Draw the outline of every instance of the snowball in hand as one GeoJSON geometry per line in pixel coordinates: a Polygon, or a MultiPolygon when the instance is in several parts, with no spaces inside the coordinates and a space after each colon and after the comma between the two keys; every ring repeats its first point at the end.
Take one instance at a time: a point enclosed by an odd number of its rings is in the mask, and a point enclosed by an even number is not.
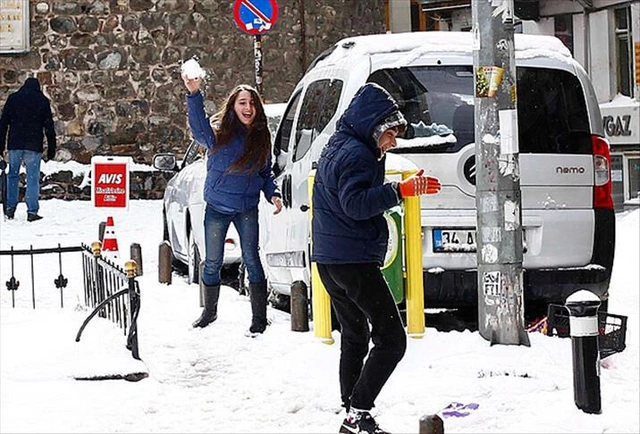
{"type": "Polygon", "coordinates": [[[188,79],[205,78],[206,74],[199,64],[196,60],[192,58],[182,64],[181,69],[182,74],[184,74],[188,79]]]}

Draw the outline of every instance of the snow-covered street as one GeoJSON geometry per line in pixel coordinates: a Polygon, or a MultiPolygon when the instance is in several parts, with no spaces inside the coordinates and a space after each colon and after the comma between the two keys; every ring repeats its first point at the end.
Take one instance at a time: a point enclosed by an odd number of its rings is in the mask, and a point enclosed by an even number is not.
{"type": "MultiPolygon", "coordinates": [[[[334,332],[335,345],[323,345],[309,333],[291,332],[289,314],[270,309],[271,325],[263,336],[253,339],[243,336],[250,322],[249,299],[226,286],[221,293],[218,321],[204,329],[193,329],[190,324],[200,314],[198,286],[186,284],[185,278],[174,273],[172,286],[158,283],[158,246],[162,238],[161,201],[131,201],[129,211],[94,209],[89,202],[41,201],[42,220],[28,224],[23,203],[19,207],[14,221],[0,220],[0,250],[80,245],[97,240],[99,222],[113,215],[121,257],[128,259],[130,243],[142,245],[144,276],[140,277],[141,307],[138,325],[141,363],[132,359],[121,330],[105,319],[95,318],[87,327],[79,344],[74,341],[78,329],[89,312],[83,304],[81,254],[72,252],[63,256],[63,271],[69,282],[64,297],[64,308],[60,308],[60,294],[52,282],[58,276],[57,255],[34,256],[36,309],[32,309],[29,257],[20,257],[14,265],[20,286],[15,293],[15,309],[5,283],[12,275],[9,256],[0,256],[1,305],[0,366],[0,431],[33,433],[136,432],[306,433],[337,432],[344,415],[340,406],[338,381],[339,333],[334,332]],[[73,376],[124,372],[146,369],[150,377],[137,382],[122,381],[76,381],[73,376]]],[[[616,256],[611,286],[610,312],[628,316],[627,349],[601,361],[602,415],[588,415],[577,409],[573,401],[571,340],[531,333],[531,347],[490,345],[476,332],[439,332],[428,326],[423,340],[409,339],[407,353],[381,394],[373,411],[381,427],[395,433],[416,433],[421,415],[440,413],[447,433],[640,433],[639,367],[639,242],[640,210],[617,214],[616,256]],[[461,417],[445,417],[442,410],[452,403],[479,404],[461,417]]]]}

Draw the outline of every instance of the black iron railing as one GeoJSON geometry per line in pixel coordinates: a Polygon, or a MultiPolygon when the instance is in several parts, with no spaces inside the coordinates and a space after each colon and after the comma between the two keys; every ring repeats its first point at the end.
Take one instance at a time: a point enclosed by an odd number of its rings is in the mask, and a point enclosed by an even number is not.
{"type": "Polygon", "coordinates": [[[126,348],[131,351],[134,358],[140,360],[139,356],[137,332],[137,322],[140,306],[140,294],[139,285],[135,278],[136,276],[137,265],[135,261],[127,261],[124,269],[100,255],[101,244],[97,242],[92,244],[91,248],[82,244],[84,284],[84,296],[86,305],[94,309],[82,324],[76,336],[76,342],[79,342],[83,331],[88,324],[96,315],[109,319],[121,327],[127,338],[126,348]]]}
{"type": "Polygon", "coordinates": [[[63,265],[62,254],[72,252],[82,252],[82,260],[84,296],[85,305],[93,309],[89,316],[85,319],[76,336],[76,341],[80,341],[82,333],[92,318],[97,315],[110,320],[119,326],[127,337],[126,347],[131,351],[134,358],[140,360],[139,356],[137,332],[137,320],[140,307],[140,289],[136,277],[137,265],[135,261],[127,261],[124,268],[101,256],[101,242],[96,242],[89,246],[83,243],[81,246],[63,247],[35,249],[31,246],[27,249],[17,250],[12,247],[8,250],[0,250],[0,256],[10,256],[11,274],[5,284],[12,297],[12,307],[15,308],[15,292],[21,287],[15,271],[31,274],[31,295],[32,307],[36,309],[36,268],[34,264],[34,255],[49,254],[58,254],[57,264],[59,272],[58,276],[54,280],[54,284],[60,291],[60,307],[64,308],[64,290],[68,284],[68,279],[63,273],[63,265]],[[30,256],[30,267],[16,270],[15,259],[19,256],[30,256]]]}
{"type": "Polygon", "coordinates": [[[29,269],[31,278],[31,293],[32,307],[36,309],[35,278],[34,255],[49,254],[58,254],[58,268],[59,272],[58,276],[54,281],[55,286],[60,290],[60,307],[64,308],[64,290],[67,286],[68,280],[63,274],[63,268],[62,253],[79,252],[83,250],[82,246],[62,247],[58,244],[57,248],[48,248],[34,249],[31,245],[29,249],[14,250],[13,246],[8,250],[0,250],[0,256],[10,256],[11,270],[11,277],[5,283],[7,290],[11,291],[12,304],[15,309],[15,291],[19,290],[20,282],[16,277],[15,260],[17,256],[30,256],[30,265],[29,269]]]}

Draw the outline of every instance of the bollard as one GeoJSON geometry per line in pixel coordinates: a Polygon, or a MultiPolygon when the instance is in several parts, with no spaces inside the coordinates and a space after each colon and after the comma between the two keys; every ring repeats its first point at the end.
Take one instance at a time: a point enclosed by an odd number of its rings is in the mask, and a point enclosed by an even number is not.
{"type": "MultiPolygon", "coordinates": [[[[422,250],[423,236],[421,222],[421,206],[420,197],[408,197],[403,199],[404,204],[405,246],[406,268],[407,272],[406,287],[407,325],[407,333],[409,337],[419,339],[423,337],[425,332],[425,318],[424,283],[422,257],[422,250]]],[[[415,173],[414,171],[403,172],[403,179],[407,179],[415,173]]]]}
{"type": "Polygon", "coordinates": [[[135,261],[137,265],[136,271],[138,277],[143,275],[143,267],[141,245],[137,243],[132,243],[130,246],[130,256],[131,260],[135,261]]]}
{"type": "Polygon", "coordinates": [[[128,291],[130,306],[130,311],[129,315],[130,327],[129,334],[127,340],[127,348],[131,350],[134,359],[140,360],[138,343],[137,322],[133,314],[139,310],[140,297],[136,290],[136,286],[135,277],[137,273],[138,266],[135,260],[125,261],[125,269],[128,280],[128,291]]]}
{"type": "Polygon", "coordinates": [[[421,417],[419,423],[419,434],[444,434],[444,428],[442,419],[437,415],[426,415],[421,417]]]}
{"type": "Polygon", "coordinates": [[[569,323],[572,342],[574,401],[577,407],[586,413],[601,414],[601,405],[599,367],[598,321],[597,312],[601,300],[594,294],[587,290],[579,290],[567,298],[565,305],[570,314],[569,323]]]}
{"type": "Polygon", "coordinates": [[[201,261],[199,265],[199,295],[200,293],[199,299],[200,307],[204,307],[204,293],[205,289],[202,278],[203,274],[204,266],[204,261],[201,261]]]}
{"type": "MultiPolygon", "coordinates": [[[[311,261],[311,277],[312,299],[312,305],[314,328],[314,335],[323,343],[331,345],[335,342],[332,336],[331,305],[331,300],[329,295],[324,286],[318,273],[317,264],[311,261]]],[[[313,213],[313,185],[315,178],[315,170],[312,170],[308,177],[309,211],[309,221],[311,224],[313,213]]],[[[310,235],[312,234],[310,223],[310,235]]]]}
{"type": "Polygon", "coordinates": [[[306,332],[309,331],[308,305],[307,286],[303,281],[296,281],[291,285],[290,296],[291,328],[292,331],[306,332]]]}
{"type": "MultiPolygon", "coordinates": [[[[92,289],[93,295],[93,302],[92,307],[95,307],[105,300],[106,297],[104,273],[103,268],[99,266],[98,261],[102,253],[102,243],[99,241],[94,241],[91,245],[94,261],[93,260],[94,285],[92,289]]],[[[101,317],[106,318],[106,313],[103,308],[98,315],[101,317]]]]}
{"type": "Polygon", "coordinates": [[[158,274],[159,283],[165,283],[170,285],[172,282],[172,251],[171,246],[169,242],[165,240],[159,246],[158,274]]]}
{"type": "Polygon", "coordinates": [[[106,224],[106,222],[100,222],[99,225],[99,241],[102,243],[104,240],[104,235],[106,224]]]}

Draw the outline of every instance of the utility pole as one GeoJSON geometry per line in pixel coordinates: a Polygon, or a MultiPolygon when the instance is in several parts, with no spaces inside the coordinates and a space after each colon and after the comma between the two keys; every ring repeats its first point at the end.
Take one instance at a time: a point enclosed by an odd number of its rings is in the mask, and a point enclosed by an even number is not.
{"type": "Polygon", "coordinates": [[[523,273],[522,268],[523,246],[521,219],[521,202],[516,90],[513,0],[472,0],[475,107],[477,241],[478,325],[481,336],[493,344],[531,345],[524,327],[523,273]]]}

